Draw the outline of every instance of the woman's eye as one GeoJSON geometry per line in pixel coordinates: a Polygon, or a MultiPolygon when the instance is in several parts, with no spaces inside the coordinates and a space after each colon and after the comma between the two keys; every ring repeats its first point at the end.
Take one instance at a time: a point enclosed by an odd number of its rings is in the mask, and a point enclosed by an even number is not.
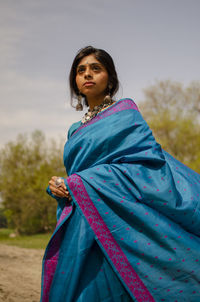
{"type": "Polygon", "coordinates": [[[85,70],[85,68],[81,67],[80,69],[79,67],[77,71],[79,74],[84,72],[85,70]]]}
{"type": "Polygon", "coordinates": [[[100,70],[100,66],[96,65],[93,65],[92,68],[94,71],[99,71],[100,70]]]}

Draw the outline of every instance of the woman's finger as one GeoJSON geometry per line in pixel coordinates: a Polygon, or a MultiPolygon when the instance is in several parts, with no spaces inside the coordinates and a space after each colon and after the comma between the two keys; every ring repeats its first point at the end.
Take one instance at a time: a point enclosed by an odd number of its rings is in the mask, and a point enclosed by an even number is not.
{"type": "Polygon", "coordinates": [[[69,195],[65,195],[67,194],[54,187],[51,188],[50,186],[50,189],[52,193],[56,196],[61,197],[66,197],[69,195]]]}
{"type": "Polygon", "coordinates": [[[62,194],[62,197],[68,197],[69,195],[69,191],[64,189],[65,188],[60,187],[56,187],[54,184],[49,186],[51,191],[54,195],[58,195],[61,196],[62,194]]]}
{"type": "Polygon", "coordinates": [[[52,176],[52,177],[49,182],[49,186],[52,193],[56,196],[61,197],[65,197],[71,200],[71,197],[69,191],[68,191],[63,178],[61,183],[58,187],[56,184],[56,179],[59,177],[55,176],[52,176]]]}
{"type": "Polygon", "coordinates": [[[65,189],[66,191],[67,189],[64,183],[64,180],[62,180],[62,183],[58,186],[57,187],[55,180],[56,182],[57,177],[52,177],[50,181],[49,182],[49,186],[50,186],[61,189],[64,193],[65,189]]]}
{"type": "Polygon", "coordinates": [[[53,176],[50,181],[52,185],[54,182],[55,187],[60,187],[58,188],[62,187],[65,191],[67,189],[64,182],[64,179],[61,178],[56,176],[53,176]],[[61,182],[59,186],[56,184],[56,180],[59,178],[60,178],[61,182]]]}

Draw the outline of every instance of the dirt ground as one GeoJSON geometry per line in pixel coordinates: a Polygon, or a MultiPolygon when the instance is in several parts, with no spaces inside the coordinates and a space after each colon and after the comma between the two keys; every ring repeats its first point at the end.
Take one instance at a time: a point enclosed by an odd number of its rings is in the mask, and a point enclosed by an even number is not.
{"type": "Polygon", "coordinates": [[[0,244],[0,301],[13,302],[38,302],[40,299],[41,267],[41,264],[44,251],[42,250],[26,249],[8,245],[0,244]]]}

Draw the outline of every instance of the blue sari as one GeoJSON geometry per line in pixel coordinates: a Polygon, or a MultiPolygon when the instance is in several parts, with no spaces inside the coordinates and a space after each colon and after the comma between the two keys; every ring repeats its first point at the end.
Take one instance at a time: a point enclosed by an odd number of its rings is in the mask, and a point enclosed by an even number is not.
{"type": "MultiPolygon", "coordinates": [[[[58,204],[57,216],[58,220],[56,228],[48,245],[43,259],[42,293],[41,302],[102,301],[108,302],[133,301],[144,302],[148,301],[187,302],[200,302],[200,175],[184,165],[165,152],[155,140],[151,131],[139,112],[137,107],[131,99],[122,99],[112,105],[86,124],[77,123],[69,129],[69,138],[64,149],[64,162],[68,176],[64,181],[72,197],[72,203],[68,204],[65,199],[57,198],[58,204]]],[[[48,188],[48,193],[54,197],[48,188]]]]}

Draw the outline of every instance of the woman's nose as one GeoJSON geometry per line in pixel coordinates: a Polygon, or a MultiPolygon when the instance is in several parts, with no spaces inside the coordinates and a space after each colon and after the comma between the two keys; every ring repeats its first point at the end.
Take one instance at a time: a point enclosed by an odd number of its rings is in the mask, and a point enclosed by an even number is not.
{"type": "Polygon", "coordinates": [[[90,69],[88,67],[85,72],[85,79],[89,79],[92,78],[92,74],[90,69]]]}

